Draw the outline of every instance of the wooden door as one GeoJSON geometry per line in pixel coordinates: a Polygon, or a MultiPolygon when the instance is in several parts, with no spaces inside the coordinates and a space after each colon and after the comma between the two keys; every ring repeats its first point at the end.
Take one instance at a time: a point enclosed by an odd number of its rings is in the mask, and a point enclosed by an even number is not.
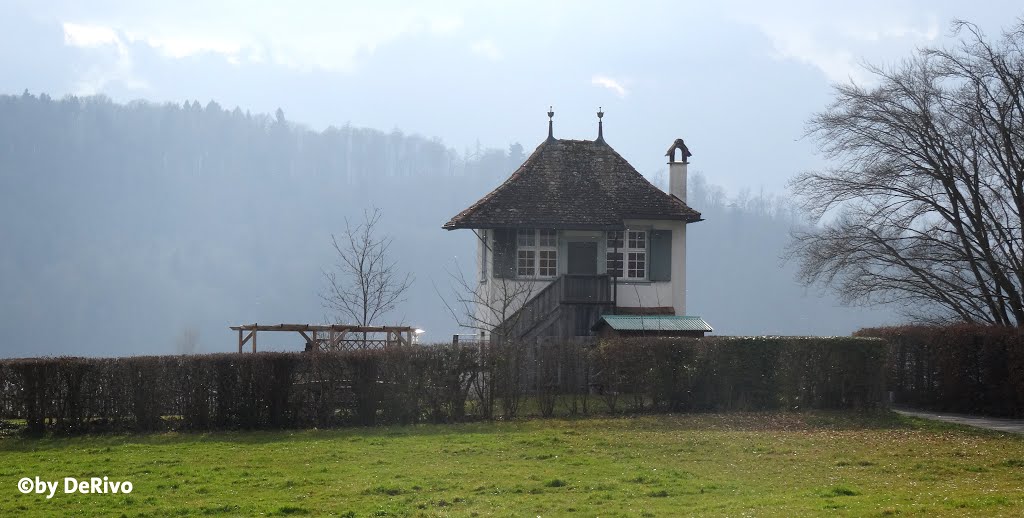
{"type": "Polygon", "coordinates": [[[597,243],[593,241],[571,241],[567,243],[568,247],[567,254],[567,274],[597,275],[597,243]]]}

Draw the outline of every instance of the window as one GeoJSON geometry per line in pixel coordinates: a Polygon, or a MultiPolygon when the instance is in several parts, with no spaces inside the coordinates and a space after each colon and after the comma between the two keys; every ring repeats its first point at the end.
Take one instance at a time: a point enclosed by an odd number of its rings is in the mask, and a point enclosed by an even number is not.
{"type": "Polygon", "coordinates": [[[519,229],[517,233],[517,275],[521,277],[554,277],[557,273],[557,231],[550,229],[519,229]]]}
{"type": "Polygon", "coordinates": [[[608,232],[606,246],[606,269],[609,276],[629,279],[647,279],[647,231],[640,231],[628,230],[624,232],[608,232]]]}
{"type": "Polygon", "coordinates": [[[607,250],[606,255],[606,266],[607,274],[613,277],[622,277],[622,259],[623,239],[622,232],[608,232],[607,237],[606,246],[607,250]]]}

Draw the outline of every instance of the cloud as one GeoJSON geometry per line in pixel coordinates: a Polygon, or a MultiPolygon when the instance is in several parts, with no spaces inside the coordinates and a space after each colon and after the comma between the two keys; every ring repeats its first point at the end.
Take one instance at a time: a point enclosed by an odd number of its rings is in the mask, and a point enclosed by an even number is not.
{"type": "MultiPolygon", "coordinates": [[[[253,4],[250,0],[224,0],[212,3],[184,0],[179,3],[157,6],[128,4],[115,11],[91,10],[77,18],[66,16],[66,43],[77,47],[100,46],[116,41],[123,45],[144,44],[156,50],[166,58],[179,59],[202,54],[218,55],[233,63],[266,63],[305,71],[313,69],[351,71],[361,58],[398,39],[412,36],[449,37],[459,32],[465,23],[464,12],[469,3],[459,0],[440,7],[382,1],[371,5],[328,1],[318,2],[253,4]],[[200,18],[192,15],[197,11],[204,13],[200,18]]],[[[490,59],[500,57],[500,51],[488,40],[481,40],[473,50],[490,59]]]]}
{"type": "Polygon", "coordinates": [[[128,33],[127,36],[130,42],[141,42],[161,52],[163,56],[178,59],[204,53],[213,53],[222,55],[231,60],[236,59],[243,49],[243,45],[239,42],[230,40],[183,36],[173,37],[155,37],[134,33],[128,33]]]}
{"type": "Polygon", "coordinates": [[[494,61],[500,60],[502,58],[502,54],[492,41],[488,39],[483,39],[472,43],[470,46],[470,50],[475,54],[483,57],[489,60],[494,61]]]}
{"type": "Polygon", "coordinates": [[[454,33],[463,26],[464,21],[460,16],[450,15],[439,15],[431,18],[429,22],[431,32],[438,35],[444,35],[454,33]]]}
{"type": "Polygon", "coordinates": [[[754,5],[742,10],[735,10],[732,18],[741,23],[753,26],[771,42],[771,55],[780,60],[792,60],[815,67],[829,80],[835,82],[846,82],[851,79],[863,83],[871,81],[871,76],[860,65],[862,59],[872,62],[891,60],[913,51],[915,47],[935,41],[941,34],[936,16],[912,10],[901,11],[885,2],[868,0],[867,5],[857,4],[854,8],[834,3],[830,9],[824,10],[815,4],[754,5]]]}
{"type": "Polygon", "coordinates": [[[616,93],[620,98],[624,98],[628,93],[625,87],[618,81],[610,77],[599,75],[594,75],[591,80],[592,85],[604,87],[616,93]]]}
{"type": "Polygon", "coordinates": [[[877,42],[887,39],[902,39],[907,38],[919,41],[929,42],[937,39],[940,34],[937,18],[933,15],[928,17],[924,27],[910,25],[899,23],[891,23],[887,25],[868,27],[861,25],[847,25],[842,30],[843,34],[857,40],[865,42],[877,42]]]}
{"type": "MultiPolygon", "coordinates": [[[[194,7],[203,9],[204,17],[193,17],[187,0],[181,9],[176,4],[151,8],[130,3],[121,9],[104,13],[102,9],[71,14],[55,14],[63,27],[64,44],[88,52],[88,66],[79,75],[75,92],[81,95],[99,93],[115,83],[131,89],[149,88],[147,83],[138,77],[134,59],[147,47],[168,59],[182,59],[198,55],[215,55],[232,64],[266,64],[304,71],[316,69],[348,72],[355,68],[360,58],[399,38],[420,35],[438,38],[451,36],[462,28],[464,20],[460,10],[394,4],[367,6],[338,3],[284,5],[270,4],[254,8],[248,0],[227,0],[210,4],[203,2],[194,7]]],[[[488,59],[500,59],[501,53],[488,39],[473,44],[472,50],[488,59]]]]}
{"type": "Polygon", "coordinates": [[[148,84],[135,75],[131,53],[120,34],[115,29],[106,26],[69,23],[62,23],[65,45],[107,54],[111,59],[93,61],[92,65],[82,73],[75,86],[75,93],[81,95],[92,95],[100,92],[113,83],[118,83],[129,89],[136,90],[148,88],[148,84]]]}
{"type": "Polygon", "coordinates": [[[94,25],[89,25],[70,23],[65,23],[62,25],[65,45],[86,48],[92,48],[110,45],[114,45],[119,46],[123,45],[115,30],[109,27],[94,25]]]}
{"type": "Polygon", "coordinates": [[[830,45],[817,39],[809,31],[786,28],[778,26],[765,26],[760,29],[772,42],[775,59],[786,60],[793,60],[813,66],[826,76],[830,81],[839,82],[845,82],[853,79],[862,82],[867,79],[852,52],[843,48],[830,45]]]}

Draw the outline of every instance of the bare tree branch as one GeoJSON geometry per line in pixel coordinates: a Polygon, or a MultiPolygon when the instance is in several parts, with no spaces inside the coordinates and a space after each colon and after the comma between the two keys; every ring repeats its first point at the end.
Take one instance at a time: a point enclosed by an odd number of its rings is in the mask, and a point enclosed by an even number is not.
{"type": "Polygon", "coordinates": [[[838,85],[834,103],[810,120],[808,134],[817,139],[822,153],[836,164],[827,170],[805,172],[790,182],[802,208],[822,225],[796,232],[788,254],[800,261],[799,279],[808,284],[819,283],[834,287],[845,301],[853,303],[902,303],[913,313],[933,320],[941,317],[994,324],[1024,326],[1024,22],[1020,21],[997,42],[988,41],[976,26],[960,21],[953,28],[967,37],[956,49],[922,49],[913,57],[892,68],[866,66],[877,80],[877,86],[838,85]]]}
{"type": "MultiPolygon", "coordinates": [[[[534,282],[517,280],[513,278],[492,276],[484,282],[475,282],[467,278],[457,263],[453,262],[446,270],[450,282],[451,292],[447,297],[434,285],[435,290],[447,310],[461,327],[485,332],[494,340],[502,342],[517,338],[511,335],[516,325],[524,316],[520,310],[525,303],[535,295],[537,290],[534,282]]],[[[495,257],[488,242],[478,235],[484,246],[488,247],[488,257],[495,257]]],[[[493,273],[492,268],[487,268],[488,272],[493,273]]]]}
{"type": "Polygon", "coordinates": [[[320,295],[325,310],[331,312],[337,323],[352,323],[365,326],[376,324],[380,318],[406,299],[402,297],[413,281],[412,275],[408,273],[402,274],[397,267],[397,262],[391,260],[391,238],[377,238],[376,231],[381,215],[380,209],[364,210],[363,221],[355,226],[346,217],[344,234],[339,237],[332,234],[332,245],[337,255],[338,261],[334,268],[323,272],[327,287],[320,295]]]}

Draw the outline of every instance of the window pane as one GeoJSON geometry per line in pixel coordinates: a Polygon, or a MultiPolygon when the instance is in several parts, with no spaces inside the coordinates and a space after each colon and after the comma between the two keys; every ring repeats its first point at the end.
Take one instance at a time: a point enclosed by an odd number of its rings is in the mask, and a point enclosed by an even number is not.
{"type": "Polygon", "coordinates": [[[535,258],[535,251],[529,250],[519,250],[517,257],[517,273],[521,276],[534,276],[535,258]]]}
{"type": "Polygon", "coordinates": [[[607,252],[606,257],[606,264],[607,274],[616,277],[622,277],[623,255],[621,252],[617,253],[613,252],[607,252]]]}
{"type": "Polygon", "coordinates": [[[552,277],[556,275],[557,265],[557,252],[553,250],[544,250],[539,252],[539,275],[542,276],[552,277]]]}
{"type": "Polygon", "coordinates": [[[557,232],[552,229],[543,229],[539,231],[539,246],[548,246],[553,247],[557,245],[557,232]]]}
{"type": "Polygon", "coordinates": [[[636,278],[641,279],[645,277],[646,271],[646,253],[642,252],[632,252],[628,254],[627,275],[628,278],[636,278]]]}
{"type": "Polygon", "coordinates": [[[532,229],[519,229],[517,232],[519,246],[535,246],[535,231],[532,229]]]}
{"type": "Polygon", "coordinates": [[[607,245],[606,245],[608,249],[623,248],[623,239],[622,232],[608,232],[607,239],[607,245]]]}
{"type": "Polygon", "coordinates": [[[646,249],[646,231],[629,231],[628,242],[629,248],[640,249],[646,249]]]}

